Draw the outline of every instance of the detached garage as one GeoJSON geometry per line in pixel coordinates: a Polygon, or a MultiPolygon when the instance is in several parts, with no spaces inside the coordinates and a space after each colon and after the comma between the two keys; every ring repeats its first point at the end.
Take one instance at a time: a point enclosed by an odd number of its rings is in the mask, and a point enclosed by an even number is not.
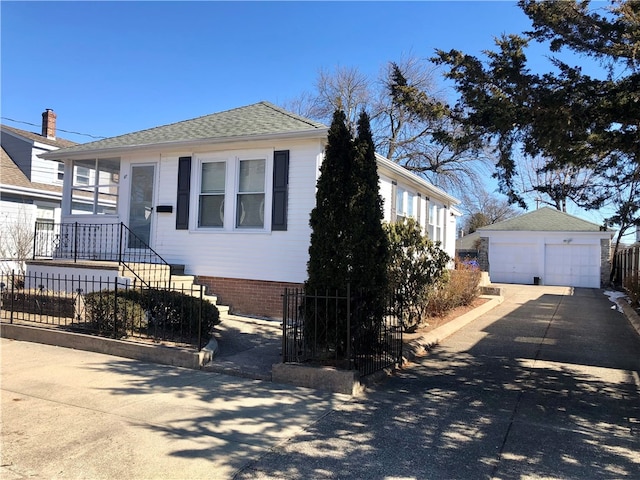
{"type": "Polygon", "coordinates": [[[548,207],[544,207],[535,211],[527,213],[509,220],[478,229],[480,238],[479,259],[481,266],[488,271],[492,282],[503,283],[535,284],[598,288],[607,284],[609,279],[611,240],[614,232],[598,225],[548,207]]]}

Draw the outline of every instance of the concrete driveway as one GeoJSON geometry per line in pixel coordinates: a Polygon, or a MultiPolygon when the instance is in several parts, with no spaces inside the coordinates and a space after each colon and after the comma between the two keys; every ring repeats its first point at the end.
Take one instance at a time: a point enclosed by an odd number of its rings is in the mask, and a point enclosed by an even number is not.
{"type": "Polygon", "coordinates": [[[362,396],[352,399],[335,394],[212,373],[144,363],[92,353],[2,339],[2,478],[98,478],[387,479],[560,478],[565,479],[640,478],[640,337],[600,290],[506,285],[505,302],[446,339],[430,353],[362,396]]]}
{"type": "Polygon", "coordinates": [[[436,349],[367,395],[343,405],[242,472],[237,478],[250,479],[541,479],[640,479],[640,338],[624,316],[614,309],[601,290],[507,285],[504,303],[444,340],[436,349]]]}

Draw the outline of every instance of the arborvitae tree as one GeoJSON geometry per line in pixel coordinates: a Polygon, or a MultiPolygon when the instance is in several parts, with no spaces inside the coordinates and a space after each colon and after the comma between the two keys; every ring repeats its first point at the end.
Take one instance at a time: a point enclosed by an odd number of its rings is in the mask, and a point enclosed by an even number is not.
{"type": "Polygon", "coordinates": [[[375,321],[381,317],[387,290],[388,239],[382,225],[383,219],[382,200],[379,194],[379,180],[375,155],[375,149],[368,115],[363,111],[358,119],[355,155],[352,175],[355,188],[351,200],[350,214],[352,261],[351,283],[362,297],[366,306],[366,315],[375,321]]]}
{"type": "Polygon", "coordinates": [[[310,222],[312,229],[306,288],[308,294],[338,293],[344,295],[349,284],[352,293],[351,316],[351,331],[347,331],[346,303],[336,309],[335,305],[306,304],[307,315],[312,314],[316,318],[327,317],[327,324],[313,325],[314,345],[343,356],[346,352],[349,343],[358,337],[356,348],[364,349],[363,340],[368,345],[374,337],[373,332],[382,318],[387,284],[386,268],[388,255],[387,238],[382,227],[382,201],[379,195],[377,167],[368,116],[363,113],[358,121],[358,138],[353,140],[346,125],[346,117],[342,111],[336,111],[328,135],[328,140],[317,186],[316,206],[311,213],[310,222]]]}
{"type": "Polygon", "coordinates": [[[346,118],[344,112],[337,110],[334,114],[333,121],[328,133],[328,140],[325,150],[325,157],[320,169],[320,176],[317,183],[316,206],[311,212],[310,225],[312,229],[309,253],[307,291],[345,290],[350,278],[350,243],[351,218],[349,208],[352,191],[352,174],[354,155],[354,145],[350,134],[346,126],[346,118]]]}

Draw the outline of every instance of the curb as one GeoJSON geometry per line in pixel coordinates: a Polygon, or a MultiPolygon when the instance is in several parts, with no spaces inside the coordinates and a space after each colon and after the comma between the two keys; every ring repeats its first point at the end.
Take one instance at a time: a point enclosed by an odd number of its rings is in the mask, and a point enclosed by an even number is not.
{"type": "Polygon", "coordinates": [[[504,301],[503,295],[497,296],[492,296],[484,295],[479,298],[488,298],[489,300],[482,305],[473,310],[462,315],[442,326],[435,329],[419,338],[408,342],[403,348],[403,359],[404,363],[412,361],[416,358],[426,355],[429,350],[446,338],[459,330],[482,315],[493,309],[504,301]]]}
{"type": "Polygon", "coordinates": [[[616,300],[617,305],[622,309],[624,315],[627,319],[636,332],[640,335],[640,316],[622,297],[616,300]]]}
{"type": "Polygon", "coordinates": [[[71,332],[20,325],[3,323],[0,328],[0,337],[14,340],[45,344],[61,347],[94,352],[148,362],[186,368],[193,369],[200,369],[211,352],[212,344],[207,345],[201,352],[190,349],[154,344],[142,344],[71,332]]]}

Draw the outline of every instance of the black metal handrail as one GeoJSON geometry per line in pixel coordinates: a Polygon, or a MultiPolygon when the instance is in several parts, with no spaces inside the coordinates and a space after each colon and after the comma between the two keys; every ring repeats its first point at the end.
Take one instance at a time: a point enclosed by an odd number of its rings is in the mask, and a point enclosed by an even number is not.
{"type": "Polygon", "coordinates": [[[123,223],[56,223],[36,222],[33,249],[33,259],[55,259],[79,261],[107,261],[116,262],[134,276],[139,282],[148,287],[159,288],[168,288],[171,283],[171,265],[147,244],[148,243],[123,223]]]}

